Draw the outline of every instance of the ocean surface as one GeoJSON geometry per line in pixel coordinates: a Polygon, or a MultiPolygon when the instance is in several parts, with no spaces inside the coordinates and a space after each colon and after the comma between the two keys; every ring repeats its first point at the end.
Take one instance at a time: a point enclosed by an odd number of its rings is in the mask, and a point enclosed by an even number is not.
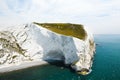
{"type": "Polygon", "coordinates": [[[38,66],[26,69],[16,71],[2,74],[0,74],[0,80],[120,80],[120,35],[95,35],[95,42],[97,43],[96,52],[95,57],[94,55],[94,60],[92,68],[92,72],[88,75],[84,76],[76,74],[75,72],[68,67],[65,67],[62,62],[54,64],[48,65],[38,66]]]}

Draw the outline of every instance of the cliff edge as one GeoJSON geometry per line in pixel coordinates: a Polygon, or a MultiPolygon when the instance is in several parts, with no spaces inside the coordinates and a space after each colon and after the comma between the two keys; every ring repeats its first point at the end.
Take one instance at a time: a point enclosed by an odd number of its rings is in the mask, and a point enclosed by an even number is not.
{"type": "Polygon", "coordinates": [[[2,65],[19,64],[26,61],[45,60],[60,60],[64,61],[65,65],[66,64],[72,65],[70,66],[79,73],[84,75],[89,73],[91,70],[93,60],[95,49],[95,45],[94,40],[92,34],[88,32],[88,31],[84,26],[79,24],[63,23],[36,23],[36,22],[29,24],[21,25],[10,27],[1,28],[0,31],[0,67],[4,66],[2,65]]]}

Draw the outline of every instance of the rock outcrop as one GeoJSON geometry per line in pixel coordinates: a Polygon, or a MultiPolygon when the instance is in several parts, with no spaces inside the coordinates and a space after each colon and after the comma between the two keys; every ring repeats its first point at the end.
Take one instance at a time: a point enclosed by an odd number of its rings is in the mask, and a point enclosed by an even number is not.
{"type": "Polygon", "coordinates": [[[5,65],[13,64],[17,64],[21,62],[27,61],[40,60],[63,60],[65,64],[67,64],[72,65],[70,66],[81,74],[87,74],[90,72],[92,65],[95,48],[95,45],[92,34],[88,32],[89,31],[82,26],[84,25],[65,23],[33,23],[31,24],[21,25],[12,27],[2,28],[1,27],[0,34],[0,66],[5,65]]]}

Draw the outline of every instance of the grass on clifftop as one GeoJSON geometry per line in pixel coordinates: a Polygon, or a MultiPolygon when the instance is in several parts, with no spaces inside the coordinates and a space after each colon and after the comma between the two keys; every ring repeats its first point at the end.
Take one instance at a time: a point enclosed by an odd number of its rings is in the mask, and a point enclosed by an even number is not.
{"type": "Polygon", "coordinates": [[[62,34],[67,36],[71,36],[84,40],[86,39],[87,35],[86,31],[84,29],[83,25],[77,24],[63,23],[38,23],[34,22],[34,24],[36,24],[48,29],[49,30],[50,30],[59,34],[62,34]]]}

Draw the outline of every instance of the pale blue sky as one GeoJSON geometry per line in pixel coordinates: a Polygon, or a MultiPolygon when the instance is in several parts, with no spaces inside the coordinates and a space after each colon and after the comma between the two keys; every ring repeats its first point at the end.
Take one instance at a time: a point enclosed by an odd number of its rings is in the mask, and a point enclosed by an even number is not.
{"type": "Polygon", "coordinates": [[[120,34],[120,0],[0,0],[0,26],[5,26],[9,25],[18,24],[24,23],[37,21],[38,22],[65,22],[82,24],[86,26],[93,31],[94,34],[120,34]]]}

